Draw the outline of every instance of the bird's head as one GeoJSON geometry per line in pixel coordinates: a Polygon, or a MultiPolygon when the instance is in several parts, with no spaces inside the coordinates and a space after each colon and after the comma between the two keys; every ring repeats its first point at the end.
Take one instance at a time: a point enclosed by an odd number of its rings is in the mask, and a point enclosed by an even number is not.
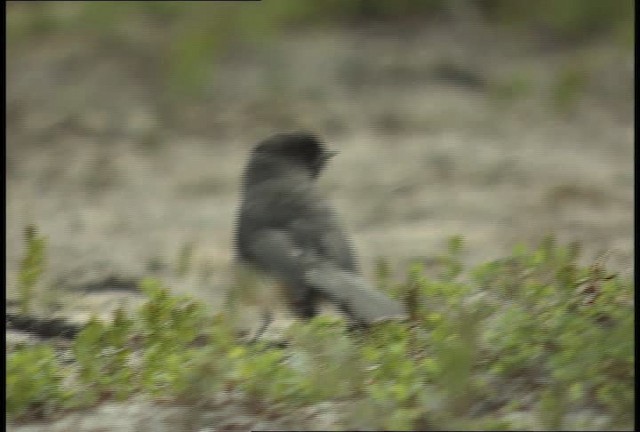
{"type": "Polygon", "coordinates": [[[337,152],[328,150],[325,145],[316,135],[306,132],[293,132],[289,133],[280,133],[272,136],[259,143],[253,150],[252,159],[267,163],[272,162],[279,165],[284,164],[288,164],[294,167],[307,169],[314,178],[319,174],[329,159],[334,156],[337,152]]]}

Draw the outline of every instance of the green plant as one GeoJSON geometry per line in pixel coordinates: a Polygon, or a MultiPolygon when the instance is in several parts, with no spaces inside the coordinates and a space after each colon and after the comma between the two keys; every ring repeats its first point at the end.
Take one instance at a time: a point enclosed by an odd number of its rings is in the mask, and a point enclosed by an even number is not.
{"type": "Polygon", "coordinates": [[[512,260],[483,266],[476,271],[475,279],[496,295],[493,303],[495,308],[482,330],[483,350],[492,372],[499,380],[522,377],[531,382],[545,381],[549,383],[540,395],[541,416],[550,427],[561,427],[563,415],[572,407],[594,403],[606,405],[609,412],[628,419],[633,410],[633,390],[622,383],[633,379],[632,304],[629,300],[632,294],[632,285],[614,275],[604,275],[595,268],[580,268],[576,263],[579,247],[557,247],[552,238],[547,238],[539,248],[530,252],[521,247],[517,249],[512,260]],[[585,283],[591,293],[585,295],[585,283]],[[508,279],[501,275],[511,275],[508,279]]]}
{"type": "Polygon", "coordinates": [[[117,398],[125,398],[133,392],[143,390],[155,395],[168,393],[178,395],[182,394],[188,381],[189,366],[197,357],[197,351],[192,345],[198,336],[205,331],[209,321],[205,318],[203,306],[184,297],[171,296],[158,280],[148,278],[141,281],[141,289],[149,299],[139,310],[135,320],[126,316],[123,310],[116,311],[113,322],[108,324],[93,320],[83,329],[74,342],[73,350],[77,361],[80,381],[90,388],[94,399],[111,394],[117,398]]]}
{"type": "Polygon", "coordinates": [[[348,397],[363,393],[362,383],[365,376],[362,363],[358,352],[351,339],[347,336],[344,320],[333,317],[318,316],[308,323],[297,323],[293,325],[289,332],[291,339],[292,356],[291,360],[292,366],[299,375],[304,392],[299,398],[309,401],[348,397]]]}
{"type": "Polygon", "coordinates": [[[24,347],[8,354],[6,368],[6,411],[10,416],[17,417],[28,413],[44,415],[49,414],[63,403],[66,396],[61,387],[63,375],[55,356],[53,348],[49,346],[36,346],[34,347],[24,347]]]}
{"type": "Polygon", "coordinates": [[[209,318],[201,304],[183,296],[174,296],[156,279],[145,279],[140,287],[149,300],[131,317],[119,309],[110,324],[92,320],[73,342],[76,363],[61,368],[51,347],[22,348],[9,354],[7,366],[7,413],[13,417],[38,412],[46,415],[54,409],[85,406],[107,397],[123,399],[138,391],[157,397],[180,399],[190,404],[204,404],[220,391],[236,389],[264,410],[297,407],[330,400],[354,405],[342,420],[346,428],[427,429],[529,429],[541,426],[551,429],[593,428],[596,423],[588,417],[568,416],[572,412],[587,408],[606,420],[605,428],[629,428],[634,415],[633,287],[631,281],[606,272],[600,260],[588,268],[578,265],[579,243],[558,246],[552,236],[543,240],[537,248],[516,247],[510,257],[466,269],[462,264],[462,238],[451,238],[447,252],[440,257],[441,270],[431,278],[418,263],[411,266],[405,285],[396,287],[400,296],[406,295],[412,308],[410,321],[382,323],[369,328],[348,331],[343,320],[323,316],[294,324],[288,331],[289,346],[280,349],[263,342],[246,344],[233,332],[232,315],[221,313],[209,318]],[[513,416],[520,411],[531,413],[529,418],[513,416]]]}
{"type": "Polygon", "coordinates": [[[127,318],[122,310],[117,310],[112,324],[105,324],[95,319],[91,320],[79,334],[74,341],[73,348],[79,380],[83,387],[83,393],[86,403],[91,404],[104,397],[113,396],[118,399],[124,399],[140,387],[130,363],[133,355],[133,350],[129,343],[133,322],[127,318]]]}
{"type": "Polygon", "coordinates": [[[585,92],[588,81],[588,73],[584,66],[580,65],[572,65],[561,70],[558,74],[552,90],[552,99],[557,110],[561,112],[568,112],[574,109],[585,92]]]}
{"type": "Polygon", "coordinates": [[[45,252],[46,244],[46,237],[39,235],[35,225],[28,225],[25,229],[25,233],[26,253],[20,264],[20,270],[18,279],[19,283],[18,292],[19,290],[21,313],[28,314],[31,310],[31,306],[35,296],[35,289],[45,269],[46,263],[46,256],[45,252]]]}
{"type": "Polygon", "coordinates": [[[508,105],[516,101],[524,99],[531,95],[534,89],[534,84],[533,79],[524,72],[518,72],[503,80],[492,83],[490,87],[490,94],[499,104],[508,105]]]}

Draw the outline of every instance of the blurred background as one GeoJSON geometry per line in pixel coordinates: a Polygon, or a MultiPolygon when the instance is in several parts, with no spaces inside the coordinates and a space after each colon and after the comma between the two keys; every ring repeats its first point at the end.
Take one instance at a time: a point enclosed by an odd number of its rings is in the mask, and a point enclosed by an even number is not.
{"type": "Polygon", "coordinates": [[[82,306],[76,292],[89,286],[115,289],[150,273],[170,280],[173,290],[193,292],[217,306],[228,281],[232,233],[240,177],[248,151],[255,143],[273,133],[297,128],[315,131],[340,152],[321,179],[321,187],[330,195],[353,237],[368,276],[378,256],[386,258],[398,271],[410,260],[432,261],[452,235],[462,235],[469,265],[504,256],[518,243],[534,244],[550,233],[563,242],[580,241],[587,261],[606,255],[608,266],[625,273],[632,273],[633,235],[633,92],[634,3],[630,0],[327,0],[323,1],[271,0],[256,2],[7,2],[7,258],[8,296],[12,298],[24,245],[24,226],[34,223],[48,239],[47,268],[41,289],[57,293],[47,307],[64,311],[106,312],[115,300],[110,296],[82,306]]]}

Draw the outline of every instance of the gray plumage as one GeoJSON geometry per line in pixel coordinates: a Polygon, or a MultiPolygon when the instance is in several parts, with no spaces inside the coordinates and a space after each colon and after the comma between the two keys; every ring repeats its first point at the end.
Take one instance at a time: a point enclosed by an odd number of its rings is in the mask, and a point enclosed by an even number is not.
{"type": "Polygon", "coordinates": [[[290,305],[299,316],[309,318],[316,314],[319,300],[330,300],[360,324],[369,324],[381,320],[407,317],[401,305],[373,288],[360,276],[353,249],[333,210],[317,189],[315,180],[332,154],[316,136],[306,133],[277,134],[254,147],[244,174],[242,189],[242,199],[236,227],[235,240],[236,254],[239,262],[271,275],[281,282],[290,305]]]}

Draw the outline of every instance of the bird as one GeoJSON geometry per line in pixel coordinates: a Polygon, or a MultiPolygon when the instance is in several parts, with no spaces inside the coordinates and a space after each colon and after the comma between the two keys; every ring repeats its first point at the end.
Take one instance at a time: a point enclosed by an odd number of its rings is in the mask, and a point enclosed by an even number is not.
{"type": "MultiPolygon", "coordinates": [[[[322,302],[332,303],[359,326],[367,326],[382,321],[408,318],[402,304],[376,289],[361,275],[354,248],[335,211],[317,187],[317,180],[327,163],[337,152],[329,150],[324,142],[315,134],[303,131],[274,134],[256,145],[249,156],[242,178],[240,203],[235,227],[234,240],[235,258],[240,267],[254,275],[261,275],[277,283],[289,308],[300,318],[309,319],[317,315],[322,302]]],[[[267,322],[271,315],[267,310],[264,317],[267,322]]]]}

